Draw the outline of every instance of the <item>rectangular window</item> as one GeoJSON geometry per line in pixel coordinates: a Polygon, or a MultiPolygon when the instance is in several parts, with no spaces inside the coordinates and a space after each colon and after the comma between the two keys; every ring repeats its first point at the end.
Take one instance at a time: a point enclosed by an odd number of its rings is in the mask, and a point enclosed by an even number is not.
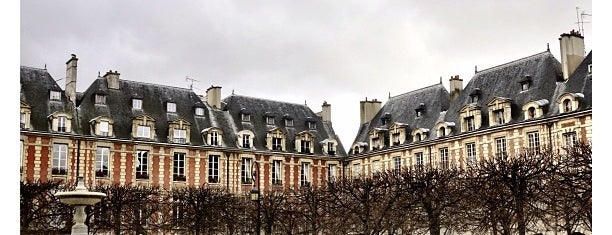
{"type": "Polygon", "coordinates": [[[529,84],[530,86],[529,82],[523,82],[522,84],[521,82],[522,91],[525,91],[529,89],[529,84]]]}
{"type": "Polygon", "coordinates": [[[422,167],[423,165],[423,153],[421,152],[417,152],[419,153],[415,153],[415,163],[417,167],[422,167]]]}
{"type": "Polygon", "coordinates": [[[178,129],[174,129],[174,138],[173,142],[175,143],[179,143],[183,144],[186,143],[186,130],[178,129]]]}
{"type": "Polygon", "coordinates": [[[269,125],[273,125],[275,124],[275,120],[274,117],[266,117],[266,123],[269,125]]]}
{"type": "Polygon", "coordinates": [[[400,133],[393,133],[392,135],[392,139],[393,145],[400,145],[400,133]]]}
{"type": "Polygon", "coordinates": [[[498,110],[494,111],[495,123],[499,125],[505,123],[504,120],[504,113],[503,109],[498,110]]]}
{"type": "Polygon", "coordinates": [[[67,144],[54,144],[53,147],[52,171],[53,176],[54,175],[66,175],[67,173],[67,144]]]}
{"type": "Polygon", "coordinates": [[[148,179],[148,151],[139,150],[138,152],[137,150],[136,163],[136,179],[148,179]]]}
{"type": "Polygon", "coordinates": [[[54,100],[57,101],[61,100],[60,95],[61,93],[58,91],[50,91],[50,100],[54,100]]]}
{"type": "Polygon", "coordinates": [[[216,132],[211,132],[210,135],[210,145],[217,146],[218,144],[218,133],[216,132]]]}
{"type": "Polygon", "coordinates": [[[172,113],[176,112],[176,104],[171,102],[168,102],[167,105],[167,112],[172,112],[172,113]]]}
{"type": "Polygon", "coordinates": [[[186,181],[185,168],[185,153],[174,153],[173,164],[173,180],[176,181],[186,181]]]}
{"type": "Polygon", "coordinates": [[[468,143],[467,142],[466,147],[467,163],[470,164],[474,164],[476,161],[476,154],[475,143],[468,143]]]}
{"type": "Polygon", "coordinates": [[[506,139],[503,137],[499,138],[497,138],[495,139],[496,147],[496,155],[499,157],[507,157],[506,144],[506,139]]]}
{"type": "Polygon", "coordinates": [[[327,145],[328,155],[335,155],[336,152],[334,147],[334,143],[332,142],[328,142],[327,145]]]}
{"type": "Polygon", "coordinates": [[[246,134],[243,134],[242,139],[242,147],[246,148],[250,148],[250,135],[246,134]]]}
{"type": "Polygon", "coordinates": [[[381,171],[381,165],[380,160],[376,160],[372,162],[372,172],[373,174],[380,173],[381,171]]]}
{"type": "Polygon", "coordinates": [[[443,169],[448,169],[449,167],[448,149],[449,148],[441,148],[440,151],[440,167],[443,169]]]}
{"type": "Polygon", "coordinates": [[[474,117],[472,116],[468,117],[465,118],[466,123],[466,127],[467,131],[471,131],[475,130],[474,117]]]}
{"type": "Polygon", "coordinates": [[[358,163],[354,164],[353,164],[351,171],[351,174],[353,178],[359,177],[361,173],[361,171],[360,164],[358,163]]]}
{"type": "Polygon", "coordinates": [[[242,114],[241,117],[242,121],[245,122],[250,122],[250,115],[248,114],[242,114]]]}
{"type": "Polygon", "coordinates": [[[219,156],[217,155],[211,155],[209,156],[208,171],[208,182],[211,183],[219,183],[219,156]]]}
{"type": "Polygon", "coordinates": [[[250,158],[244,158],[242,159],[241,170],[241,180],[242,184],[251,184],[253,183],[252,178],[251,168],[252,166],[252,159],[250,158]]]}
{"type": "Polygon", "coordinates": [[[20,128],[26,128],[26,123],[25,121],[26,117],[25,119],[26,114],[24,113],[20,113],[20,128]]]}
{"type": "Polygon", "coordinates": [[[286,119],[285,122],[285,126],[288,127],[293,127],[293,120],[291,119],[286,119]]]}
{"type": "Polygon", "coordinates": [[[478,102],[478,96],[476,95],[472,95],[471,97],[470,95],[471,101],[471,103],[475,103],[478,102]]]}
{"type": "Polygon", "coordinates": [[[132,108],[134,109],[141,110],[142,108],[142,100],[140,99],[132,99],[132,108]]]}
{"type": "Polygon", "coordinates": [[[24,150],[24,144],[23,146],[24,141],[22,140],[20,140],[20,173],[23,173],[22,168],[23,170],[24,150]]]}
{"type": "Polygon", "coordinates": [[[96,153],[96,177],[108,177],[109,175],[109,155],[110,149],[106,147],[98,147],[96,153]]]}
{"type": "Polygon", "coordinates": [[[335,182],[337,178],[337,165],[335,164],[331,164],[329,165],[328,166],[328,182],[335,182]]]}
{"type": "Polygon", "coordinates": [[[300,186],[309,186],[310,184],[310,164],[307,162],[302,162],[300,172],[300,186]]]}
{"type": "Polygon", "coordinates": [[[309,129],[316,129],[316,122],[308,122],[308,125],[309,129]]]}
{"type": "Polygon", "coordinates": [[[144,138],[150,138],[150,128],[149,126],[145,126],[139,125],[137,128],[137,137],[144,138]]]}
{"type": "Polygon", "coordinates": [[[109,134],[109,122],[105,121],[101,121],[99,124],[99,131],[101,136],[108,136],[109,134]]]}
{"type": "Polygon", "coordinates": [[[272,150],[282,151],[281,140],[283,139],[274,137],[272,139],[272,150]]]}
{"type": "Polygon", "coordinates": [[[397,156],[399,157],[394,157],[393,159],[394,167],[394,171],[397,173],[401,172],[401,157],[397,156]]]}
{"type": "Polygon", "coordinates": [[[303,153],[310,153],[310,141],[301,140],[300,143],[301,141],[301,147],[300,152],[303,153]]]}
{"type": "Polygon", "coordinates": [[[282,180],[281,162],[282,164],[281,160],[273,160],[272,165],[272,184],[275,185],[282,185],[282,180]]]}
{"type": "Polygon", "coordinates": [[[195,109],[195,115],[199,116],[203,116],[204,114],[204,109],[199,107],[195,109]]]}
{"type": "Polygon", "coordinates": [[[58,132],[67,132],[67,125],[66,127],[67,118],[62,116],[58,117],[58,132]]]}
{"type": "Polygon", "coordinates": [[[97,94],[95,96],[95,104],[105,105],[106,103],[106,97],[105,95],[97,94]]]}
{"type": "Polygon", "coordinates": [[[574,132],[566,132],[568,133],[564,133],[563,136],[564,142],[566,147],[573,147],[576,143],[577,138],[576,137],[576,133],[574,132]]]}
{"type": "Polygon", "coordinates": [[[537,132],[529,132],[528,134],[527,132],[528,138],[528,144],[529,150],[535,152],[533,153],[539,154],[540,152],[540,148],[539,133],[537,132]]]}

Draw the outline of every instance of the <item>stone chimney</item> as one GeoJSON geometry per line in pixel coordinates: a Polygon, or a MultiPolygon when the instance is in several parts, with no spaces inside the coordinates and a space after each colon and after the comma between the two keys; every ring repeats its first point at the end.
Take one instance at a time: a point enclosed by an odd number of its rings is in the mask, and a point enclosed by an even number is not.
{"type": "Polygon", "coordinates": [[[221,107],[221,88],[223,87],[217,86],[212,86],[206,90],[206,99],[208,104],[212,107],[216,109],[220,109],[221,107]]]}
{"type": "Polygon", "coordinates": [[[564,79],[567,80],[579,65],[584,58],[584,53],[585,48],[584,43],[584,37],[578,32],[572,30],[569,34],[565,33],[560,35],[560,48],[561,60],[563,75],[564,79]]]}
{"type": "Polygon", "coordinates": [[[331,122],[331,105],[324,101],[323,105],[322,103],[322,108],[321,115],[323,122],[331,122]]]}
{"type": "Polygon", "coordinates": [[[66,68],[66,75],[65,92],[69,99],[73,104],[76,104],[76,93],[77,71],[77,63],[78,59],[75,54],[71,54],[71,58],[66,62],[67,67],[66,68]]]}
{"type": "Polygon", "coordinates": [[[121,74],[116,71],[109,70],[103,77],[105,78],[107,83],[107,87],[110,89],[119,89],[119,75],[121,74]]]}
{"type": "Polygon", "coordinates": [[[367,96],[365,101],[360,101],[360,125],[366,123],[370,122],[372,119],[378,112],[381,108],[381,102],[375,99],[371,101],[367,101],[367,96]]]}
{"type": "Polygon", "coordinates": [[[453,102],[459,96],[463,89],[462,81],[464,81],[458,77],[460,76],[458,75],[454,75],[456,76],[451,76],[451,79],[449,80],[450,94],[450,101],[453,102]]]}

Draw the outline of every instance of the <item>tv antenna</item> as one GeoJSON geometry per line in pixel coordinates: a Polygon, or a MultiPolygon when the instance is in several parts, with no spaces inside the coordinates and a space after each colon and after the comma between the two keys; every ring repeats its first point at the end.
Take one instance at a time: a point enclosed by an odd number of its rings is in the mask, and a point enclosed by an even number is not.
{"type": "Polygon", "coordinates": [[[186,76],[185,79],[186,81],[190,81],[191,83],[189,87],[191,91],[192,89],[193,91],[193,84],[194,82],[198,82],[200,81],[195,79],[188,77],[190,76],[186,76]]]}
{"type": "Polygon", "coordinates": [[[580,34],[584,36],[584,23],[592,23],[589,21],[585,22],[584,19],[585,16],[593,16],[590,14],[588,14],[583,11],[579,13],[579,7],[576,7],[577,20],[576,24],[577,24],[579,29],[578,29],[580,34]]]}

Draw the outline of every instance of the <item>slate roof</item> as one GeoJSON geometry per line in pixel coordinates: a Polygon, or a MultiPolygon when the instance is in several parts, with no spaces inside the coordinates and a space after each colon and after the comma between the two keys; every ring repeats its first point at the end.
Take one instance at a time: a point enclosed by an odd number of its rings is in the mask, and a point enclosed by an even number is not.
{"type": "MultiPolygon", "coordinates": [[[[387,128],[394,123],[401,123],[408,126],[407,134],[418,128],[423,128],[432,129],[437,122],[440,112],[448,110],[450,101],[450,94],[440,83],[392,97],[387,101],[381,109],[374,117],[371,122],[366,123],[362,125],[354,142],[362,142],[369,143],[368,134],[371,129],[383,127],[387,128]],[[416,117],[416,110],[420,107],[424,108],[423,113],[421,117],[416,117]],[[382,117],[390,117],[389,121],[384,126],[382,123],[382,117]]],[[[385,139],[388,139],[388,132],[387,135],[385,139]]]]}
{"type": "MultiPolygon", "coordinates": [[[[223,99],[224,106],[223,109],[228,111],[234,121],[233,126],[237,127],[237,131],[246,130],[251,130],[255,133],[254,145],[256,149],[265,149],[267,131],[277,127],[283,130],[287,135],[286,148],[286,152],[295,152],[295,135],[304,131],[311,131],[315,137],[314,146],[315,154],[322,154],[322,145],[320,142],[326,139],[334,139],[338,143],[336,156],[346,156],[343,145],[331,126],[331,122],[324,123],[321,117],[316,115],[308,106],[304,105],[239,95],[232,95],[223,99]],[[243,122],[241,118],[241,113],[248,113],[251,115],[250,122],[243,122]],[[273,116],[275,120],[275,125],[267,125],[265,116],[273,116]],[[286,127],[284,119],[287,117],[293,119],[293,127],[286,127]],[[307,121],[312,121],[316,123],[316,129],[310,130],[307,125],[307,121]]],[[[237,146],[236,142],[231,146],[237,146]]],[[[237,139],[233,138],[234,142],[237,139]]]]}
{"type": "MultiPolygon", "coordinates": [[[[360,142],[369,143],[368,135],[369,131],[382,125],[381,120],[382,115],[389,115],[393,117],[391,123],[396,122],[407,123],[409,127],[407,134],[416,128],[424,128],[432,130],[427,139],[437,138],[434,129],[436,123],[442,121],[455,123],[451,135],[461,134],[460,127],[460,110],[466,106],[476,107],[481,110],[482,118],[482,125],[480,129],[490,128],[488,121],[488,103],[495,98],[506,98],[511,100],[512,120],[508,123],[516,123],[524,120],[523,106],[529,102],[534,101],[544,105],[544,117],[553,116],[559,114],[558,107],[556,101],[559,96],[568,93],[581,93],[585,96],[581,99],[579,110],[592,109],[592,79],[587,74],[588,66],[591,62],[591,51],[566,82],[562,78],[561,63],[548,51],[539,53],[477,72],[454,101],[450,103],[448,94],[441,84],[412,91],[392,98],[383,106],[370,123],[366,123],[361,125],[357,136],[353,144],[360,142]],[[426,107],[433,107],[433,110],[428,110],[423,117],[418,118],[414,117],[414,109],[420,102],[424,102],[426,107]],[[530,89],[522,91],[521,82],[531,82],[530,89]],[[479,95],[478,102],[472,103],[470,95],[479,95]]],[[[404,143],[410,144],[410,140],[404,143]]]]}
{"type": "Polygon", "coordinates": [[[47,116],[57,111],[61,111],[69,113],[73,116],[72,122],[73,132],[75,131],[76,117],[66,95],[62,89],[45,69],[34,68],[22,66],[20,68],[20,100],[31,107],[30,123],[32,130],[41,131],[50,131],[51,129],[50,123],[47,116]],[[61,101],[54,101],[50,100],[50,91],[57,91],[61,92],[61,101]]]}

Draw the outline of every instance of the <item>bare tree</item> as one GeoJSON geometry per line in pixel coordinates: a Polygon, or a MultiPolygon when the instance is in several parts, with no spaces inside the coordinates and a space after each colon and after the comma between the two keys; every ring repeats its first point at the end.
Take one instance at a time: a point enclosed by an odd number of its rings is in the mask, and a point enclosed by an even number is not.
{"type": "Polygon", "coordinates": [[[68,205],[62,203],[53,195],[59,191],[69,191],[74,188],[68,185],[50,181],[42,182],[22,182],[20,184],[20,229],[22,234],[38,234],[42,233],[49,234],[62,234],[69,233],[73,224],[72,218],[73,208],[68,205]]]}

